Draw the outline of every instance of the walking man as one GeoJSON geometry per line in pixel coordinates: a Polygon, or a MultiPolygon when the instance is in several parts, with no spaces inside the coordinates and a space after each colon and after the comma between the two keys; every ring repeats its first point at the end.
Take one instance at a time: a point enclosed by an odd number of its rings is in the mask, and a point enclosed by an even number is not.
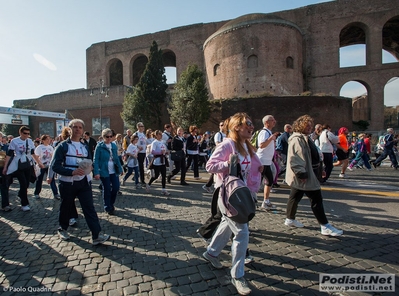
{"type": "Polygon", "coordinates": [[[69,224],[70,214],[75,205],[74,202],[76,197],[79,199],[87,224],[92,234],[92,244],[97,245],[103,243],[108,240],[110,236],[101,233],[101,228],[97,214],[94,208],[91,181],[91,154],[87,144],[81,140],[83,135],[84,123],[81,119],[74,119],[68,124],[71,130],[71,134],[70,138],[58,145],[55,151],[51,164],[53,171],[59,175],[59,187],[61,198],[61,202],[59,214],[59,223],[58,234],[61,240],[68,240],[70,237],[67,231],[69,224]]]}
{"type": "Polygon", "coordinates": [[[268,210],[274,209],[276,207],[270,201],[269,197],[271,188],[274,182],[273,174],[271,169],[272,161],[275,151],[275,143],[279,133],[277,132],[273,134],[271,130],[275,127],[276,121],[272,115],[267,115],[263,117],[262,121],[264,128],[259,132],[258,139],[259,146],[257,151],[257,155],[261,161],[261,162],[264,167],[262,175],[267,184],[264,185],[264,200],[261,206],[261,208],[268,210]]]}

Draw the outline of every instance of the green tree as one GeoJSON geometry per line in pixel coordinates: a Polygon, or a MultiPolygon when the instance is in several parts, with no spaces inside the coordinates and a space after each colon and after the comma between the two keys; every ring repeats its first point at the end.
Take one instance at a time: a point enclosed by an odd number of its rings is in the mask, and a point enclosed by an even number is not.
{"type": "Polygon", "coordinates": [[[158,48],[156,41],[153,41],[151,48],[148,62],[139,82],[132,91],[128,92],[124,99],[123,108],[121,115],[122,119],[129,125],[134,126],[139,121],[143,121],[148,126],[161,128],[162,126],[161,116],[167,94],[166,91],[168,87],[166,81],[165,70],[162,58],[162,50],[158,48]]]}
{"type": "Polygon", "coordinates": [[[171,101],[170,107],[168,109],[171,118],[171,122],[186,129],[191,125],[195,125],[199,127],[209,119],[211,111],[208,92],[205,81],[204,74],[197,66],[190,64],[187,68],[181,75],[176,85],[175,86],[171,101]]]}

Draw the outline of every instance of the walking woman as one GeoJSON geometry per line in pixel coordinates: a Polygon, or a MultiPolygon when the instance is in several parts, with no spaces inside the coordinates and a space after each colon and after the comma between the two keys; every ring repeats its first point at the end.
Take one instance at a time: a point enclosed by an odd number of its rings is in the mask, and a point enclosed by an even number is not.
{"type": "Polygon", "coordinates": [[[173,138],[172,145],[172,149],[177,152],[175,153],[179,153],[182,155],[181,160],[174,160],[174,165],[175,167],[173,171],[168,175],[167,180],[170,185],[171,183],[171,178],[180,172],[181,172],[180,183],[180,185],[187,185],[189,184],[185,182],[186,168],[186,164],[185,159],[186,159],[185,152],[185,139],[183,135],[184,131],[182,127],[177,128],[177,135],[173,138]]]}
{"type": "Polygon", "coordinates": [[[158,130],[154,131],[155,139],[151,145],[150,152],[153,157],[152,166],[153,171],[154,169],[154,176],[152,176],[149,182],[146,187],[147,192],[150,192],[151,188],[151,184],[159,177],[160,173],[162,177],[162,195],[169,196],[170,194],[166,189],[166,164],[167,160],[166,156],[167,150],[166,145],[162,141],[162,131],[158,130]]]}
{"type": "Polygon", "coordinates": [[[134,176],[136,189],[138,189],[142,188],[139,184],[139,168],[138,155],[139,151],[137,145],[139,139],[138,135],[133,135],[132,137],[131,135],[130,143],[127,149],[126,154],[128,158],[127,159],[127,168],[128,168],[127,172],[122,181],[122,186],[124,186],[126,181],[132,174],[134,171],[134,176]]]}
{"type": "Polygon", "coordinates": [[[193,163],[194,175],[194,179],[198,180],[202,178],[199,175],[199,170],[198,166],[199,162],[199,141],[197,138],[198,128],[195,126],[190,126],[189,129],[190,134],[187,139],[187,143],[186,146],[188,157],[187,164],[187,168],[190,168],[192,161],[193,163]]]}
{"type": "Polygon", "coordinates": [[[9,203],[8,189],[13,177],[17,178],[19,183],[20,189],[18,195],[21,200],[21,211],[30,211],[29,203],[27,195],[31,173],[31,167],[33,164],[33,158],[41,168],[45,168],[38,158],[34,153],[35,147],[33,141],[29,138],[30,134],[30,129],[26,126],[22,126],[19,130],[19,137],[13,138],[10,143],[4,164],[3,172],[3,176],[6,176],[6,186],[7,190],[4,190],[8,196],[2,198],[2,207],[5,212],[11,210],[9,203]],[[26,163],[26,167],[22,166],[26,163]]]}
{"type": "MultiPolygon", "coordinates": [[[[41,138],[41,144],[35,149],[35,153],[38,157],[43,166],[40,170],[40,174],[37,179],[34,194],[35,198],[38,199],[40,198],[40,193],[42,189],[42,185],[43,179],[45,174],[49,175],[49,166],[52,156],[54,152],[54,148],[50,144],[52,138],[48,135],[43,135],[41,138]]],[[[56,179],[52,178],[50,185],[54,198],[60,199],[58,192],[57,186],[55,184],[55,180],[56,179]]]]}
{"type": "Polygon", "coordinates": [[[114,215],[115,209],[114,204],[116,200],[116,197],[120,187],[119,175],[123,175],[123,170],[118,155],[118,147],[112,142],[113,134],[111,129],[107,128],[102,131],[103,142],[99,142],[96,146],[93,165],[94,169],[93,173],[96,180],[101,179],[103,187],[104,201],[104,210],[110,215],[114,215]]]}
{"type": "Polygon", "coordinates": [[[321,227],[321,235],[338,236],[343,234],[343,230],[338,230],[329,223],[324,210],[320,184],[314,172],[320,164],[320,156],[316,146],[309,136],[311,134],[313,126],[313,119],[308,115],[303,115],[296,120],[293,125],[293,132],[288,141],[289,142],[287,159],[286,182],[291,188],[290,194],[288,199],[287,206],[285,225],[291,227],[304,227],[304,225],[295,219],[298,205],[304,194],[310,199],[311,207],[313,213],[321,227]]]}
{"type": "MultiPolygon", "coordinates": [[[[244,113],[237,113],[230,118],[228,127],[229,133],[228,137],[221,143],[216,148],[206,166],[207,171],[215,174],[216,178],[215,187],[219,189],[225,176],[229,174],[229,156],[233,153],[238,155],[242,176],[244,181],[255,197],[260,186],[261,174],[263,167],[258,157],[257,157],[255,148],[251,145],[250,141],[254,127],[250,117],[244,113]]],[[[231,248],[232,260],[231,275],[233,284],[240,295],[248,295],[251,291],[244,277],[245,272],[244,267],[247,247],[249,240],[249,234],[248,223],[243,224],[235,222],[225,215],[223,215],[220,224],[212,238],[212,240],[203,256],[207,260],[216,268],[223,268],[222,264],[217,258],[230,239],[233,233],[234,235],[231,248]]],[[[218,199],[218,205],[222,214],[226,212],[222,202],[218,199]]]]}

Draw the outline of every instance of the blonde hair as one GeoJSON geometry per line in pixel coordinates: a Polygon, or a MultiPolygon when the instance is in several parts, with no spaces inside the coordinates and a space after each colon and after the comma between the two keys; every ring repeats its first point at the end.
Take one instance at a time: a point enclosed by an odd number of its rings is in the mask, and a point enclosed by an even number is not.
{"type": "MultiPolygon", "coordinates": [[[[227,137],[232,139],[234,141],[236,149],[237,149],[240,154],[244,156],[248,154],[241,140],[238,132],[235,128],[243,124],[246,124],[247,119],[251,120],[251,119],[246,113],[240,112],[239,112],[230,117],[228,123],[228,135],[227,137]]],[[[248,151],[251,157],[255,154],[256,150],[254,146],[252,145],[248,139],[245,140],[245,141],[247,148],[248,146],[248,151]]]]}

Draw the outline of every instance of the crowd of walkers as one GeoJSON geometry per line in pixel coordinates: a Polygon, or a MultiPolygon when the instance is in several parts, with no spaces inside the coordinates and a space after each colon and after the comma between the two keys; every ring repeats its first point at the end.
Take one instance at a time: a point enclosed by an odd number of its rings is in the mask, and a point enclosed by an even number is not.
{"type": "Polygon", "coordinates": [[[86,131],[84,121],[74,118],[54,141],[49,135],[44,135],[34,141],[30,137],[30,129],[23,125],[19,130],[19,137],[1,136],[0,165],[2,169],[1,183],[2,209],[6,212],[13,210],[9,202],[9,187],[16,178],[19,184],[18,196],[21,201],[21,211],[30,211],[28,192],[29,183],[35,183],[34,198],[39,199],[45,175],[54,198],[60,200],[58,236],[63,240],[69,240],[68,227],[76,225],[78,215],[74,200],[78,198],[88,227],[91,232],[93,245],[104,243],[110,236],[102,232],[98,216],[93,203],[92,178],[101,181],[104,210],[108,215],[116,215],[116,202],[122,186],[133,186],[138,190],[153,191],[153,182],[160,182],[160,195],[169,196],[166,186],[179,175],[179,185],[188,186],[186,179],[187,171],[192,171],[194,180],[200,180],[199,170],[207,170],[209,178],[202,188],[206,193],[214,193],[211,204],[211,216],[196,232],[208,245],[203,257],[216,268],[223,268],[218,256],[228,242],[232,239],[232,260],[231,275],[233,284],[241,295],[248,295],[251,291],[244,277],[244,265],[252,261],[248,248],[249,234],[248,223],[241,224],[230,219],[221,205],[218,190],[229,171],[229,156],[234,153],[238,157],[241,177],[252,193],[254,200],[263,183],[263,201],[259,208],[271,212],[277,208],[269,199],[274,187],[279,187],[277,180],[280,175],[285,175],[284,181],[290,188],[286,209],[285,225],[289,227],[305,227],[296,217],[298,205],[305,194],[310,200],[311,208],[323,235],[339,236],[344,233],[330,224],[324,212],[321,185],[327,183],[335,166],[340,168],[339,178],[347,178],[347,170],[377,168],[388,155],[393,168],[398,169],[398,164],[395,153],[398,137],[390,127],[379,139],[375,151],[375,161],[370,159],[372,135],[363,133],[356,136],[350,134],[348,128],[342,126],[335,135],[328,124],[315,124],[309,115],[300,116],[293,124],[285,124],[282,133],[272,131],[278,121],[270,114],[262,118],[263,128],[256,132],[251,119],[246,113],[237,113],[219,123],[219,131],[200,133],[197,125],[190,126],[187,131],[178,126],[175,133],[171,124],[164,124],[164,131],[147,129],[142,121],[137,123],[135,133],[128,129],[125,136],[109,128],[104,129],[97,141],[86,131]]]}

